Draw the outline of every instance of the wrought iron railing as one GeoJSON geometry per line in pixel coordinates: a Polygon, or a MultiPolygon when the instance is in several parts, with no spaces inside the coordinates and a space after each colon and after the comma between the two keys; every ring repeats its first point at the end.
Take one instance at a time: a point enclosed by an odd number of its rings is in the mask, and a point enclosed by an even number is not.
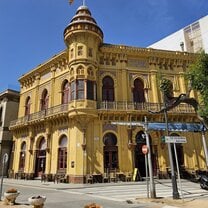
{"type": "MultiPolygon", "coordinates": [[[[148,102],[143,103],[127,102],[128,101],[111,102],[104,101],[99,103],[98,104],[98,109],[103,110],[130,110],[135,111],[133,110],[146,111],[160,111],[162,108],[164,104],[162,103],[146,103],[148,102]]],[[[180,105],[176,107],[169,111],[169,112],[174,113],[194,113],[194,110],[192,106],[187,104],[180,104],[180,105]]]]}
{"type": "Polygon", "coordinates": [[[38,112],[27,115],[23,117],[21,117],[13,121],[11,121],[10,126],[11,127],[18,125],[22,125],[32,121],[45,119],[46,118],[59,114],[67,113],[68,111],[68,104],[63,104],[61,105],[56,106],[43,110],[42,110],[38,112]]]}
{"type": "MultiPolygon", "coordinates": [[[[105,101],[101,101],[103,102],[97,102],[97,110],[106,111],[141,111],[145,112],[152,111],[158,111],[163,107],[163,103],[139,103],[123,101],[111,102],[105,101]]],[[[18,118],[17,120],[11,121],[10,126],[10,128],[13,127],[26,124],[33,121],[40,120],[47,118],[49,118],[55,115],[60,115],[66,113],[71,109],[72,111],[72,108],[69,109],[69,104],[64,104],[56,106],[34,113],[18,118]]],[[[174,113],[178,113],[185,114],[194,113],[194,109],[190,105],[184,104],[180,104],[180,105],[176,107],[169,111],[169,112],[174,113]]]]}

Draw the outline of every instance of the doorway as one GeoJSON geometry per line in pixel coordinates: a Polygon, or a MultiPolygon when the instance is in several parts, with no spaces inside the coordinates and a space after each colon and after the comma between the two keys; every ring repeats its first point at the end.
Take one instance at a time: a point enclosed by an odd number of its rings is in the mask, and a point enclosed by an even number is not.
{"type": "Polygon", "coordinates": [[[104,148],[103,153],[104,151],[104,169],[110,171],[117,169],[118,169],[118,153],[117,140],[116,136],[112,133],[107,133],[103,138],[104,148]]]}
{"type": "Polygon", "coordinates": [[[145,135],[143,131],[139,131],[136,136],[136,145],[134,153],[135,155],[135,168],[139,169],[138,170],[138,173],[136,177],[136,180],[140,180],[142,178],[140,177],[144,177],[146,176],[145,165],[145,156],[142,152],[142,146],[145,145],[146,145],[146,140],[145,135]]]}
{"type": "MultiPolygon", "coordinates": [[[[139,131],[136,136],[135,141],[136,139],[136,145],[134,153],[135,163],[135,168],[139,169],[138,170],[136,178],[136,180],[140,180],[143,178],[141,177],[146,177],[145,160],[145,156],[142,152],[142,146],[145,145],[146,145],[146,139],[145,134],[143,131],[139,131]]],[[[153,149],[152,142],[152,140],[150,134],[149,136],[150,142],[151,154],[153,173],[155,175],[157,175],[157,149],[156,145],[153,149]],[[154,150],[154,153],[153,151],[154,150]]]]}
{"type": "Polygon", "coordinates": [[[42,137],[39,143],[39,147],[36,153],[36,157],[35,170],[35,177],[41,177],[41,175],[45,173],[46,159],[46,141],[44,137],[42,137]]]}

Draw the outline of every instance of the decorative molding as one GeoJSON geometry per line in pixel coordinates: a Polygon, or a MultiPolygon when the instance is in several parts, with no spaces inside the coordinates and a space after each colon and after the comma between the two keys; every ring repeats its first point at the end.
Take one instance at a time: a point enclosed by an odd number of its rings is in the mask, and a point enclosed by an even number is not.
{"type": "Polygon", "coordinates": [[[136,59],[128,59],[128,64],[127,62],[128,67],[133,67],[141,69],[142,68],[147,68],[147,64],[148,65],[146,60],[136,59]]]}
{"type": "Polygon", "coordinates": [[[108,130],[115,131],[117,134],[118,130],[117,125],[107,124],[103,124],[103,133],[108,130]]]}

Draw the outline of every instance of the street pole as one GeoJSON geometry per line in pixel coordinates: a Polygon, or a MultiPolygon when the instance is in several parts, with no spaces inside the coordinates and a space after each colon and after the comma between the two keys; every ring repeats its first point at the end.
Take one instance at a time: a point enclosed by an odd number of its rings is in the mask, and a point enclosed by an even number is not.
{"type": "Polygon", "coordinates": [[[208,153],[206,141],[204,128],[203,127],[202,134],[202,140],[204,152],[206,161],[206,167],[208,167],[208,153]]]}
{"type": "Polygon", "coordinates": [[[179,168],[178,159],[176,147],[176,145],[174,142],[173,146],[174,144],[174,151],[176,160],[176,164],[178,177],[179,184],[180,186],[181,194],[182,200],[184,198],[183,195],[182,185],[180,176],[180,172],[179,168]]]}
{"type": "Polygon", "coordinates": [[[145,165],[146,179],[147,193],[147,198],[149,198],[149,183],[148,170],[148,166],[147,162],[148,164],[147,159],[147,154],[145,154],[145,165]]]}
{"type": "MultiPolygon", "coordinates": [[[[177,185],[176,178],[174,169],[173,160],[171,148],[171,143],[167,143],[168,147],[169,159],[171,171],[172,188],[173,190],[173,199],[179,199],[179,197],[180,199],[177,185]]],[[[164,113],[166,126],[166,134],[168,137],[169,133],[168,126],[168,121],[167,112],[165,109],[164,113]]]]}
{"type": "Polygon", "coordinates": [[[149,137],[148,132],[147,134],[148,128],[147,119],[145,115],[145,123],[144,127],[145,131],[146,142],[148,149],[149,150],[147,155],[148,157],[149,172],[150,182],[150,194],[151,198],[156,198],[156,194],[154,181],[153,174],[152,166],[151,151],[149,137]]]}
{"type": "Polygon", "coordinates": [[[3,181],[3,179],[4,175],[3,177],[4,173],[4,161],[2,164],[2,173],[1,180],[0,193],[0,200],[1,202],[2,195],[3,181]]]}
{"type": "Polygon", "coordinates": [[[6,152],[3,156],[2,161],[2,173],[0,174],[2,174],[1,178],[0,193],[0,200],[1,202],[2,195],[3,183],[4,173],[4,169],[5,165],[8,161],[8,155],[6,152]]]}

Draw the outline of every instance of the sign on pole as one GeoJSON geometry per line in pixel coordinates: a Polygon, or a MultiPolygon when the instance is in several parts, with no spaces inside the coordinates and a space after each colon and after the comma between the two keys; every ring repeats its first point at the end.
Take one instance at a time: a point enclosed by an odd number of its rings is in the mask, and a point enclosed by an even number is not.
{"type": "Polygon", "coordinates": [[[146,155],[148,153],[148,149],[147,145],[143,145],[142,148],[142,153],[146,155]]]}
{"type": "Polygon", "coordinates": [[[187,143],[186,137],[178,136],[165,136],[165,143],[187,143]]]}
{"type": "Polygon", "coordinates": [[[8,162],[8,154],[6,152],[3,156],[3,158],[2,163],[5,164],[8,162]]]}

